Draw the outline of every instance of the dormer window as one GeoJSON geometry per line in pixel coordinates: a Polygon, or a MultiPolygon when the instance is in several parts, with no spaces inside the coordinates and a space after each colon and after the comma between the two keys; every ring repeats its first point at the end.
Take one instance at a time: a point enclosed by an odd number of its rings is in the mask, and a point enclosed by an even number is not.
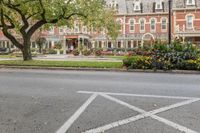
{"type": "Polygon", "coordinates": [[[161,4],[159,3],[157,4],[156,5],[156,9],[162,9],[161,4]]]}
{"type": "Polygon", "coordinates": [[[119,6],[119,5],[116,0],[112,0],[108,5],[109,8],[114,8],[112,9],[118,10],[119,6]]]}
{"type": "Polygon", "coordinates": [[[187,6],[194,6],[196,4],[195,1],[196,0],[187,0],[186,3],[187,6]]]}
{"type": "Polygon", "coordinates": [[[138,1],[134,2],[133,7],[134,5],[134,11],[137,11],[135,12],[140,11],[141,11],[141,3],[137,0],[138,1]]]}
{"type": "Polygon", "coordinates": [[[160,10],[163,9],[163,5],[161,0],[157,0],[157,2],[155,4],[155,8],[156,10],[160,10]]]}

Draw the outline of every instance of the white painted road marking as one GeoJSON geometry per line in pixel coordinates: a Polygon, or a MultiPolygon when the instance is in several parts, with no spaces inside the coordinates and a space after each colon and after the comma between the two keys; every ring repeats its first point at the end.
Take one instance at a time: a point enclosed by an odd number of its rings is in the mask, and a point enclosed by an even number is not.
{"type": "Polygon", "coordinates": [[[88,94],[92,94],[96,93],[109,95],[118,96],[126,96],[141,97],[155,98],[159,98],[172,99],[181,99],[185,100],[190,99],[194,99],[197,97],[187,97],[173,96],[169,96],[155,95],[146,95],[136,94],[122,93],[116,93],[104,92],[100,92],[86,91],[78,91],[78,93],[88,94]]]}
{"type": "Polygon", "coordinates": [[[166,124],[167,125],[172,127],[180,131],[187,133],[199,133],[197,132],[192,130],[186,127],[185,127],[173,122],[158,116],[156,114],[160,113],[176,108],[193,103],[199,101],[200,101],[200,98],[192,97],[169,96],[151,95],[132,94],[124,93],[119,93],[101,92],[83,91],[79,91],[76,93],[92,94],[90,98],[74,113],[56,133],[66,133],[71,126],[80,116],[86,109],[95,99],[98,95],[105,97],[105,98],[127,107],[142,114],[135,116],[122,120],[105,125],[101,127],[89,130],[84,132],[85,133],[101,133],[107,130],[123,125],[139,120],[149,117],[150,117],[166,124]],[[109,95],[120,96],[129,96],[138,97],[157,98],[177,99],[181,99],[184,100],[184,101],[158,109],[148,112],[137,107],[133,106],[128,103],[122,101],[118,99],[111,96],[109,95]]]}
{"type": "Polygon", "coordinates": [[[64,124],[56,133],[66,133],[66,132],[71,126],[78,118],[86,109],[95,99],[98,95],[99,94],[94,93],[80,108],[67,120],[64,124]]]}
{"type": "Polygon", "coordinates": [[[98,94],[110,100],[127,107],[133,110],[144,114],[142,114],[132,117],[122,120],[117,121],[110,124],[104,125],[104,126],[89,130],[84,132],[85,133],[100,133],[113,128],[127,124],[135,121],[149,117],[150,117],[166,124],[167,125],[172,127],[180,131],[187,133],[199,133],[197,132],[185,127],[173,122],[155,115],[156,114],[172,109],[196,102],[200,100],[200,99],[193,99],[185,101],[175,104],[158,109],[153,111],[147,112],[137,107],[131,105],[127,103],[110,96],[109,96],[105,94],[98,94]]]}

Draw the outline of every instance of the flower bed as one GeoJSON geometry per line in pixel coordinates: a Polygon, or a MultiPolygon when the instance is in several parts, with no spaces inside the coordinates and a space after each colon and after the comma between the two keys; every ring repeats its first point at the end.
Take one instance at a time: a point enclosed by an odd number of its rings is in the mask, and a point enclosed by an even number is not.
{"type": "Polygon", "coordinates": [[[174,44],[169,46],[170,45],[157,44],[150,50],[145,53],[144,50],[141,50],[136,51],[137,56],[130,56],[123,60],[123,62],[124,66],[130,69],[145,69],[172,70],[200,70],[200,62],[199,49],[194,46],[190,44],[182,44],[175,42],[174,44]],[[140,54],[141,52],[142,51],[143,54],[140,54]]]}

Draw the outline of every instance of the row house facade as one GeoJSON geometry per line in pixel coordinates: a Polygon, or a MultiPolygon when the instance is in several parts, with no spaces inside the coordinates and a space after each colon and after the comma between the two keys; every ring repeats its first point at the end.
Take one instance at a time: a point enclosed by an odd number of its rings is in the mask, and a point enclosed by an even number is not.
{"type": "MultiPolygon", "coordinates": [[[[72,50],[77,48],[81,43],[90,48],[134,48],[146,45],[152,45],[156,39],[157,40],[168,41],[168,22],[169,24],[168,11],[169,5],[168,0],[106,0],[107,7],[116,9],[116,22],[121,25],[120,34],[117,39],[117,43],[113,44],[113,41],[110,40],[103,27],[101,31],[97,31],[93,28],[89,28],[76,21],[73,28],[68,28],[67,26],[59,27],[53,27],[47,31],[43,31],[40,35],[46,38],[48,43],[46,44],[45,48],[53,48],[57,41],[62,41],[63,45],[63,50],[72,50]]],[[[172,34],[173,38],[180,38],[184,42],[189,42],[193,43],[200,44],[200,0],[173,0],[172,11],[172,34]]],[[[3,36],[0,31],[0,47],[13,47],[11,43],[3,36]]],[[[33,40],[32,47],[37,49],[37,46],[33,40]]]]}

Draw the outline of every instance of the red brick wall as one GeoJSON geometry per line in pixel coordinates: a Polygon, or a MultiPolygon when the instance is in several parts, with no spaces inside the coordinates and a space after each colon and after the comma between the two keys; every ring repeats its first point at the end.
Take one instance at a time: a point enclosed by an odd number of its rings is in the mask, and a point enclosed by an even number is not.
{"type": "Polygon", "coordinates": [[[184,24],[186,27],[186,15],[190,14],[194,15],[195,19],[194,17],[194,29],[196,30],[200,30],[200,10],[187,10],[189,11],[185,10],[186,11],[176,11],[176,18],[175,22],[176,20],[176,25],[180,25],[178,26],[182,28],[184,24]]]}
{"type": "Polygon", "coordinates": [[[143,15],[141,16],[130,16],[126,17],[126,34],[129,34],[141,33],[140,30],[140,26],[139,21],[142,17],[143,18],[146,20],[145,29],[145,33],[149,32],[151,33],[152,31],[150,29],[150,20],[153,18],[157,19],[156,20],[156,31],[152,33],[165,33],[168,31],[166,30],[167,31],[162,31],[161,28],[161,18],[164,17],[168,19],[168,16],[166,15],[143,15]],[[130,19],[134,19],[135,21],[135,31],[133,32],[134,33],[130,32],[130,25],[129,23],[130,19]]]}

